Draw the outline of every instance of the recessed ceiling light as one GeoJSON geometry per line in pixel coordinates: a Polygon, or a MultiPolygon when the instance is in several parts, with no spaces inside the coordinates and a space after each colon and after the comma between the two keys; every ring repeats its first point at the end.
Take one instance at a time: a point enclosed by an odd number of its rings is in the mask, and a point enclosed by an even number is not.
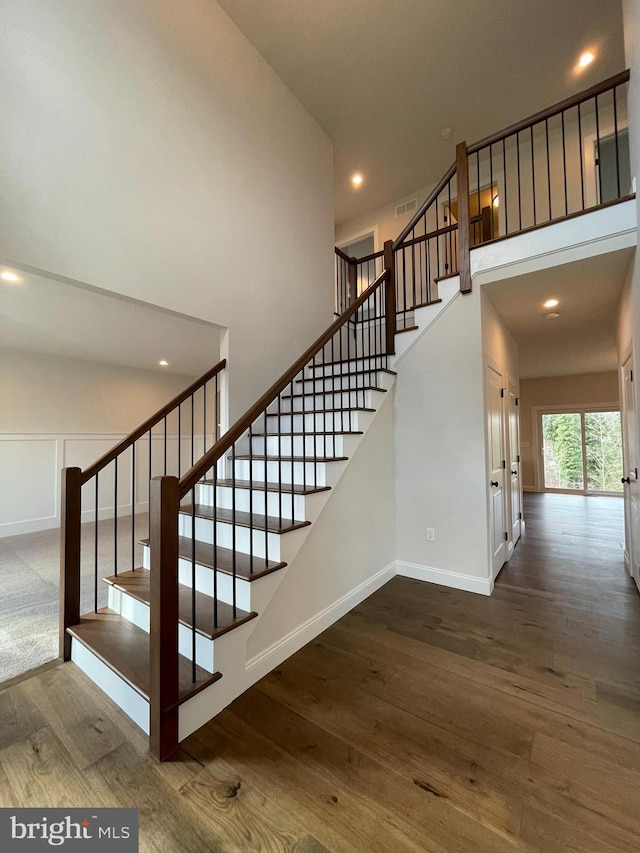
{"type": "Polygon", "coordinates": [[[359,188],[363,183],[363,178],[362,174],[358,173],[357,173],[352,176],[351,181],[352,185],[356,188],[359,188]]]}
{"type": "Polygon", "coordinates": [[[16,273],[9,270],[4,270],[0,275],[1,279],[7,282],[14,283],[20,283],[22,280],[16,273]]]}
{"type": "Polygon", "coordinates": [[[159,365],[162,366],[169,366],[169,363],[164,359],[163,359],[159,361],[159,365]]]}
{"type": "Polygon", "coordinates": [[[550,312],[545,315],[547,319],[555,319],[559,317],[561,315],[557,312],[550,312]]]}
{"type": "Polygon", "coordinates": [[[581,68],[585,68],[593,62],[595,58],[595,54],[591,50],[587,50],[581,54],[577,65],[581,68]]]}
{"type": "Polygon", "coordinates": [[[559,300],[555,299],[556,298],[551,298],[544,302],[543,307],[548,308],[552,308],[556,307],[559,303],[559,300]]]}

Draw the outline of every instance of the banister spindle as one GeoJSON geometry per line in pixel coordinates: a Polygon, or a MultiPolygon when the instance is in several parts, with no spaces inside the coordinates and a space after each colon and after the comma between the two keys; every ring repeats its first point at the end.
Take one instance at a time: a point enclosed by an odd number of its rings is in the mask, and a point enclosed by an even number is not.
{"type": "Polygon", "coordinates": [[[393,245],[393,241],[389,240],[384,243],[384,265],[387,272],[385,312],[386,314],[386,354],[389,355],[395,354],[396,312],[395,260],[393,245]]]}

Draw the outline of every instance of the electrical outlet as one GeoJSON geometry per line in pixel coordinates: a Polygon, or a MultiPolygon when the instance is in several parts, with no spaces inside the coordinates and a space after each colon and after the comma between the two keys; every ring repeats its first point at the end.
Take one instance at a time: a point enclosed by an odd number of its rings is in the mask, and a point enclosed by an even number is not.
{"type": "Polygon", "coordinates": [[[432,528],[427,528],[426,531],[426,540],[431,542],[435,541],[435,530],[432,528]]]}

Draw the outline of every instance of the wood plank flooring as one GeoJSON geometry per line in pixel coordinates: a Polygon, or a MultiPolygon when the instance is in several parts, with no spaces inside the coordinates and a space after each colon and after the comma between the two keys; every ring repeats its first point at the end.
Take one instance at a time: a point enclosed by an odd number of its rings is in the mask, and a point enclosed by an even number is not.
{"type": "Polygon", "coordinates": [[[0,692],[0,806],[125,805],[140,807],[141,851],[295,851],[299,853],[500,853],[510,851],[603,853],[640,850],[640,596],[625,572],[622,555],[622,501],[608,498],[528,494],[525,501],[527,530],[510,563],[503,569],[490,599],[397,577],[233,703],[231,707],[186,741],[176,761],[160,765],[147,756],[145,736],[70,663],[46,670],[0,692]]]}

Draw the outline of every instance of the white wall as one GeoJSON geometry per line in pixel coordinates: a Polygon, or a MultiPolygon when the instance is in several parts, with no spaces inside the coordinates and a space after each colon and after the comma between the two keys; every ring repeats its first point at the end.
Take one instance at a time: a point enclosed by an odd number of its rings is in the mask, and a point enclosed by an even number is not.
{"type": "MultiPolygon", "coordinates": [[[[86,467],[189,384],[190,378],[32,353],[0,350],[0,468],[0,537],[55,527],[59,525],[60,468],[67,466],[86,467]]],[[[129,457],[120,468],[118,487],[118,505],[130,507],[129,457]]],[[[106,511],[113,505],[113,473],[109,469],[101,479],[100,508],[106,511]]],[[[139,488],[136,497],[139,510],[146,507],[146,489],[139,488]]],[[[147,452],[137,460],[140,474],[147,475],[147,452]]],[[[83,508],[89,511],[93,508],[93,494],[84,496],[83,508]]],[[[171,438],[169,451],[171,459],[176,455],[177,438],[171,438]]],[[[155,457],[159,457],[161,449],[156,447],[155,457]]],[[[173,433],[175,424],[168,427],[173,433]]]]}
{"type": "Polygon", "coordinates": [[[262,667],[273,657],[267,671],[361,601],[394,575],[395,540],[393,435],[394,393],[392,389],[387,394],[374,419],[319,517],[314,523],[307,538],[267,608],[260,616],[247,648],[248,657],[263,658],[262,667]],[[287,648],[287,655],[279,656],[283,643],[287,648]]]}
{"type": "Polygon", "coordinates": [[[476,288],[471,295],[455,297],[430,328],[405,355],[397,366],[396,395],[396,552],[399,572],[432,581],[488,593],[489,589],[482,351],[480,289],[476,288]],[[426,541],[426,527],[435,528],[435,542],[426,541]]]}
{"type": "Polygon", "coordinates": [[[329,139],[214,0],[5,0],[0,10],[3,39],[3,114],[11,117],[11,130],[3,134],[0,257],[228,326],[232,416],[241,413],[330,322],[332,313],[333,263],[332,153],[329,139]]]}

